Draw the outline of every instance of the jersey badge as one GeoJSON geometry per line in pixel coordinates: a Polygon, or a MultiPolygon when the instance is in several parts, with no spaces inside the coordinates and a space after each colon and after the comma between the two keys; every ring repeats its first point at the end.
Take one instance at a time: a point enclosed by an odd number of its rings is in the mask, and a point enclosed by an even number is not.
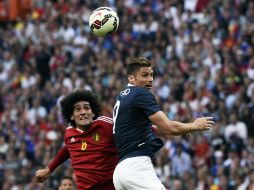
{"type": "Polygon", "coordinates": [[[120,92],[120,96],[125,96],[129,94],[130,90],[129,88],[125,89],[124,91],[120,92]]]}
{"type": "Polygon", "coordinates": [[[93,140],[96,142],[99,142],[100,140],[100,134],[99,133],[95,133],[93,136],[93,140]]]}

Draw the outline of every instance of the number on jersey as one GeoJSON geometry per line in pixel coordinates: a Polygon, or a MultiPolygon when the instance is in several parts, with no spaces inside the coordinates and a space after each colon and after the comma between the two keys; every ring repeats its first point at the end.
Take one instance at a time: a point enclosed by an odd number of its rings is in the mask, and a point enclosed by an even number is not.
{"type": "Polygon", "coordinates": [[[120,101],[118,100],[115,105],[114,107],[113,116],[113,124],[114,122],[113,127],[113,134],[115,134],[115,128],[116,120],[117,118],[120,105],[120,101]]]}

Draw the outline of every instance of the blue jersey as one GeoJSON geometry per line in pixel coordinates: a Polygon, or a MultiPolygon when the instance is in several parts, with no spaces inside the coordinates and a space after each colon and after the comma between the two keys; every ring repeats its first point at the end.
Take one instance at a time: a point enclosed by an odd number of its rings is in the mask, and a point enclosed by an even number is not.
{"type": "Polygon", "coordinates": [[[121,92],[114,107],[114,111],[113,115],[114,125],[113,129],[114,139],[116,145],[119,151],[120,155],[120,161],[124,159],[129,157],[140,156],[148,156],[153,157],[155,152],[163,146],[163,142],[158,138],[157,138],[152,129],[152,124],[148,117],[153,114],[160,110],[160,109],[155,98],[149,90],[143,87],[128,86],[125,90],[121,92]]]}

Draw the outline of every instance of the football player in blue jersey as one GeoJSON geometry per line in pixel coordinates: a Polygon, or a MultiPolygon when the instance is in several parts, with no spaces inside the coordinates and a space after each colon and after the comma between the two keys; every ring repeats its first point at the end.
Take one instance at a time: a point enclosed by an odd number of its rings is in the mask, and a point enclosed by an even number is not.
{"type": "Polygon", "coordinates": [[[154,133],[151,126],[156,124],[158,132],[169,135],[184,135],[196,131],[201,131],[208,130],[215,124],[212,117],[204,117],[195,119],[194,122],[188,123],[184,123],[170,120],[161,110],[153,94],[148,90],[152,88],[153,76],[153,69],[150,62],[145,58],[139,57],[131,60],[127,68],[128,81],[128,85],[119,95],[116,103],[114,107],[113,119],[114,121],[113,132],[116,145],[119,150],[120,159],[115,169],[113,178],[115,187],[118,190],[165,190],[165,188],[157,176],[153,167],[152,161],[155,152],[159,150],[163,146],[163,142],[154,133]]]}

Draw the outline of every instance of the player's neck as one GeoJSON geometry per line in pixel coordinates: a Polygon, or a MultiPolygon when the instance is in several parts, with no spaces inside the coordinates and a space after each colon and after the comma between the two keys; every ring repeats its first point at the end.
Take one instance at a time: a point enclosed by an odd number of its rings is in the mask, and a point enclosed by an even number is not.
{"type": "Polygon", "coordinates": [[[79,126],[76,126],[79,130],[84,131],[88,131],[92,124],[91,122],[91,124],[79,126]]]}

